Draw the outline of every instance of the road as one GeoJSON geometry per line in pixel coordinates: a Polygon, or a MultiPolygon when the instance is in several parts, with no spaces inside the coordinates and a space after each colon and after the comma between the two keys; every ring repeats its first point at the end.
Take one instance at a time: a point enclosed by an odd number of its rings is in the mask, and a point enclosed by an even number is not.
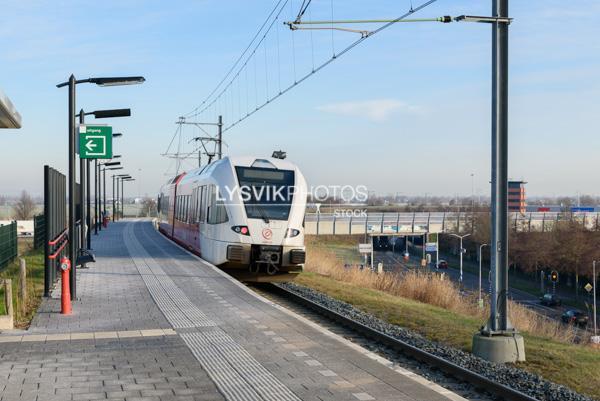
{"type": "MultiPolygon", "coordinates": [[[[509,298],[549,318],[560,321],[561,316],[566,310],[574,308],[565,306],[555,307],[549,307],[540,304],[538,297],[524,291],[513,288],[509,288],[509,298]]],[[[375,251],[375,266],[379,262],[383,262],[385,271],[395,271],[399,269],[406,271],[412,270],[420,267],[420,258],[412,254],[409,261],[405,261],[401,254],[390,251],[375,251]]],[[[466,270],[463,270],[463,286],[464,290],[477,293],[479,289],[479,276],[466,270]]],[[[449,268],[442,271],[452,280],[458,283],[460,275],[459,266],[449,262],[449,268]]],[[[489,294],[491,290],[486,271],[482,279],[482,294],[489,294]]],[[[592,329],[592,324],[591,320],[588,329],[592,329]]]]}

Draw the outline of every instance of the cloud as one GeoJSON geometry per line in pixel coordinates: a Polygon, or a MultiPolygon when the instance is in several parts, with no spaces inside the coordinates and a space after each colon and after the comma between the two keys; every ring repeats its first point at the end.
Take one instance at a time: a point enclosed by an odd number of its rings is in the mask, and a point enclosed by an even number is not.
{"type": "Polygon", "coordinates": [[[414,114],[420,112],[419,108],[396,99],[374,99],[372,100],[343,102],[326,104],[316,108],[320,111],[336,114],[359,117],[365,118],[375,122],[383,122],[389,119],[390,116],[396,113],[414,114]]]}

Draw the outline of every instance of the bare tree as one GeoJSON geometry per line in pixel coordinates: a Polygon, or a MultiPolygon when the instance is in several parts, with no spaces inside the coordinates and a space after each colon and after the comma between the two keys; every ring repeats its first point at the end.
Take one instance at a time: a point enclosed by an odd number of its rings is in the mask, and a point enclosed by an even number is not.
{"type": "Polygon", "coordinates": [[[140,217],[148,217],[156,215],[157,209],[157,205],[155,200],[151,198],[144,198],[142,202],[142,208],[140,212],[140,217]]]}
{"type": "Polygon", "coordinates": [[[16,220],[28,220],[32,218],[34,214],[35,210],[35,203],[31,197],[26,191],[22,191],[21,196],[13,207],[13,215],[16,220]]]}

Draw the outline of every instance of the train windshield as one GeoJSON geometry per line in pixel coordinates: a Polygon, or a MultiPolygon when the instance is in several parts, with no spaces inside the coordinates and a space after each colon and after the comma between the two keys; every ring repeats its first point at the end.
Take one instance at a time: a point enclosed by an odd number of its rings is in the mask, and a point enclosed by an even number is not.
{"type": "Polygon", "coordinates": [[[288,170],[280,170],[267,168],[243,167],[238,166],[236,169],[240,189],[240,193],[245,206],[246,213],[248,218],[263,219],[266,223],[270,220],[288,220],[290,209],[293,197],[294,185],[294,171],[288,170]]]}

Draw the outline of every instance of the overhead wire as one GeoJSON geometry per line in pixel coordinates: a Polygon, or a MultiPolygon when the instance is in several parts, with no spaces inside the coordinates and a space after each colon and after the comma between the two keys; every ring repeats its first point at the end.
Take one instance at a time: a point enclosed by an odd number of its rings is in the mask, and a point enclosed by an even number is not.
{"type": "Polygon", "coordinates": [[[439,0],[428,0],[416,7],[412,7],[409,11],[377,28],[360,37],[338,53],[321,64],[312,71],[306,74],[287,87],[267,101],[258,106],[246,116],[237,121],[231,123],[230,125],[223,127],[223,133],[231,129],[266,106],[267,104],[271,103],[276,99],[282,96],[298,85],[330,64],[341,56],[345,54],[361,43],[365,40],[386,29],[401,20],[425,8],[438,1],[439,0]]]}
{"type": "Polygon", "coordinates": [[[245,55],[268,22],[273,14],[277,9],[283,0],[278,0],[278,1],[262,24],[258,30],[255,34],[250,42],[231,67],[226,74],[200,105],[190,112],[186,114],[186,118],[191,115],[204,105],[219,88],[227,79],[245,55]]]}
{"type": "MultiPolygon", "coordinates": [[[[237,119],[232,115],[229,125],[224,126],[222,132],[226,132],[287,92],[327,66],[333,61],[345,54],[368,38],[373,36],[405,18],[429,6],[438,0],[432,0],[425,1],[416,7],[411,6],[409,11],[371,31],[356,31],[361,33],[361,37],[351,43],[336,54],[334,37],[332,33],[332,56],[319,65],[313,68],[307,73],[298,78],[296,66],[296,54],[295,29],[291,31],[293,76],[293,83],[285,87],[279,87],[279,91],[270,97],[268,87],[268,72],[266,46],[266,38],[276,21],[277,22],[284,8],[289,4],[290,8],[290,16],[294,17],[293,8],[293,0],[279,0],[267,19],[253,38],[250,44],[236,61],[225,77],[201,104],[186,116],[197,116],[216,103],[221,101],[223,96],[227,97],[228,90],[244,69],[246,76],[249,62],[253,62],[255,86],[255,109],[249,109],[244,116],[241,112],[237,119]],[[264,47],[265,65],[265,101],[259,104],[256,53],[261,43],[264,47]],[[232,73],[235,74],[225,86],[221,88],[223,84],[232,73]],[[234,71],[246,54],[248,55],[238,69],[234,71]],[[254,46],[249,55],[248,52],[254,42],[254,46]],[[255,43],[261,32],[263,33],[259,40],[255,43]],[[275,15],[269,25],[269,20],[275,15]],[[220,87],[220,92],[216,94],[220,87]]],[[[299,13],[296,15],[296,19],[303,16],[311,2],[310,0],[303,0],[299,13]]],[[[332,22],[334,14],[333,0],[331,0],[332,22]]]]}

